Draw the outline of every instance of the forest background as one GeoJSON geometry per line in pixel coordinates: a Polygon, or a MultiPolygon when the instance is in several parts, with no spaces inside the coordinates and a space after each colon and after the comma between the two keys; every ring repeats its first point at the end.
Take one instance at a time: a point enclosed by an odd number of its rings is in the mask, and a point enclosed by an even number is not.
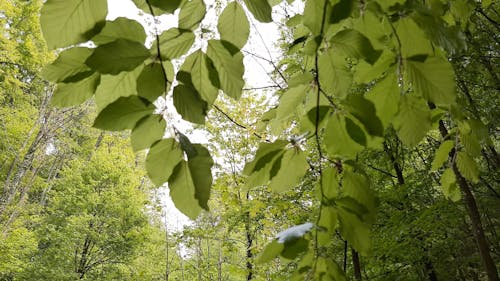
{"type": "Polygon", "coordinates": [[[498,280],[499,241],[498,232],[499,209],[498,100],[499,82],[498,67],[499,13],[495,1],[387,1],[308,0],[300,3],[259,0],[230,2],[218,1],[206,6],[203,1],[134,1],[143,14],[176,14],[178,26],[159,32],[160,23],[148,15],[145,29],[133,20],[122,18],[106,22],[107,6],[103,0],[39,1],[0,1],[0,195],[0,280],[484,280],[498,280]],[[243,47],[259,39],[256,22],[269,22],[281,32],[276,42],[264,42],[280,49],[279,56],[256,54],[243,47]],[[271,67],[268,84],[245,87],[243,60],[251,57],[271,67]],[[181,229],[168,220],[163,203],[167,185],[175,206],[193,221],[181,229]],[[203,145],[196,144],[191,130],[203,130],[208,142],[203,145]],[[217,22],[202,21],[211,12],[217,22]],[[182,118],[193,125],[179,126],[177,120],[182,118]]]}

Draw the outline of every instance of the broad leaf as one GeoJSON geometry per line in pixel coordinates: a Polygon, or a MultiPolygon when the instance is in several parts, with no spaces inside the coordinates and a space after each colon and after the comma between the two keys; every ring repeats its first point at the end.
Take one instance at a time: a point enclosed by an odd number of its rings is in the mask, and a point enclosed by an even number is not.
{"type": "MultiPolygon", "coordinates": [[[[167,30],[160,35],[160,44],[161,60],[169,60],[181,57],[183,55],[188,52],[195,40],[195,36],[193,32],[189,30],[183,30],[176,28],[172,28],[167,30]]],[[[151,48],[151,51],[154,56],[158,56],[157,44],[156,40],[151,48]]]]}
{"type": "Polygon", "coordinates": [[[211,169],[214,163],[212,158],[208,150],[200,144],[191,144],[195,151],[195,153],[191,153],[185,152],[188,156],[188,165],[189,169],[195,189],[195,197],[198,201],[198,205],[202,208],[209,211],[208,202],[210,196],[210,192],[212,184],[212,176],[211,169]]]}
{"type": "Polygon", "coordinates": [[[306,173],[309,167],[305,154],[301,150],[297,149],[292,149],[286,151],[283,156],[281,162],[281,166],[279,170],[276,175],[272,178],[269,186],[273,191],[278,192],[282,192],[287,190],[293,187],[299,183],[302,178],[306,173]]]}
{"type": "Polygon", "coordinates": [[[271,22],[272,22],[272,9],[267,0],[244,0],[245,4],[248,9],[258,21],[266,23],[271,22]]]}
{"type": "Polygon", "coordinates": [[[219,76],[220,86],[223,91],[232,98],[237,99],[241,96],[243,87],[245,83],[243,79],[244,70],[243,57],[240,52],[233,56],[231,54],[224,46],[221,41],[215,40],[211,40],[208,42],[207,55],[213,62],[215,68],[219,76]]]}
{"type": "Polygon", "coordinates": [[[161,63],[154,62],[144,67],[141,73],[137,79],[137,91],[138,95],[147,99],[151,102],[156,101],[156,99],[168,90],[169,85],[173,81],[168,81],[163,71],[161,63]]]}
{"type": "Polygon", "coordinates": [[[447,168],[443,173],[441,177],[441,186],[444,196],[449,199],[455,202],[459,201],[461,199],[461,195],[460,190],[457,185],[456,180],[455,174],[451,168],[447,168]]]}
{"type": "Polygon", "coordinates": [[[218,88],[215,87],[214,84],[218,85],[218,76],[217,72],[213,67],[211,60],[200,50],[197,50],[186,58],[181,68],[181,71],[184,71],[190,74],[189,81],[182,81],[183,83],[192,85],[200,95],[203,100],[207,103],[207,107],[211,106],[217,97],[218,95],[218,88]]]}
{"type": "Polygon", "coordinates": [[[243,48],[247,41],[249,37],[250,29],[249,23],[244,10],[239,3],[235,1],[228,4],[222,13],[219,17],[218,23],[217,27],[220,34],[220,39],[231,43],[239,49],[243,48]]]}
{"type": "Polygon", "coordinates": [[[340,98],[344,98],[347,94],[351,86],[352,82],[352,76],[348,68],[346,67],[345,62],[342,57],[335,53],[333,49],[329,49],[321,54],[318,59],[318,71],[320,86],[327,94],[336,96],[340,98]]]}
{"type": "Polygon", "coordinates": [[[350,113],[356,117],[364,126],[369,134],[376,136],[383,136],[384,127],[381,121],[376,114],[376,110],[374,104],[369,100],[360,95],[350,95],[347,100],[348,108],[350,113]]]}
{"type": "Polygon", "coordinates": [[[101,73],[115,75],[123,71],[129,71],[134,69],[145,61],[150,55],[148,49],[145,48],[143,44],[137,42],[124,39],[119,39],[110,43],[97,47],[92,55],[86,60],[86,64],[95,70],[101,73]]]}
{"type": "Polygon", "coordinates": [[[136,85],[137,85],[136,81],[142,70],[143,66],[142,65],[130,72],[123,72],[117,75],[101,75],[101,81],[96,91],[95,96],[95,100],[97,107],[99,111],[120,97],[130,96],[133,95],[137,95],[136,85]]]}
{"type": "Polygon", "coordinates": [[[439,147],[435,154],[434,158],[431,165],[431,171],[435,171],[439,169],[445,162],[449,157],[449,152],[453,149],[454,145],[454,141],[448,140],[442,143],[439,147]]]}
{"type": "Polygon", "coordinates": [[[324,10],[331,7],[327,0],[308,0],[305,4],[304,10],[304,14],[302,18],[303,23],[311,32],[315,36],[321,34],[321,27],[323,23],[324,17],[328,12],[324,10]]]}
{"type": "Polygon", "coordinates": [[[339,32],[329,41],[333,44],[333,48],[342,52],[348,56],[359,59],[363,59],[369,63],[373,65],[378,59],[383,51],[378,51],[374,49],[369,39],[359,32],[353,29],[346,29],[339,32]]]}
{"type": "Polygon", "coordinates": [[[254,159],[246,164],[242,173],[249,176],[253,172],[261,169],[267,164],[266,157],[270,154],[284,149],[288,142],[283,140],[278,140],[272,143],[261,143],[258,148],[256,153],[254,159]]]}
{"type": "Polygon", "coordinates": [[[447,105],[454,104],[456,96],[455,81],[454,71],[450,63],[446,59],[439,57],[429,57],[423,62],[417,60],[407,59],[405,66],[406,72],[405,72],[407,81],[409,81],[413,87],[415,92],[425,98],[425,99],[438,105],[447,105]]]}
{"type": "Polygon", "coordinates": [[[475,160],[466,153],[464,152],[458,152],[456,158],[456,165],[462,176],[471,181],[475,183],[479,182],[479,169],[475,160]]]}
{"type": "Polygon", "coordinates": [[[342,184],[343,190],[343,194],[355,200],[364,207],[368,212],[362,216],[363,221],[370,224],[374,223],[378,204],[378,200],[377,200],[369,186],[369,180],[363,175],[358,173],[354,173],[349,171],[344,171],[342,184]]]}
{"type": "Polygon", "coordinates": [[[179,144],[173,139],[163,139],[163,140],[156,142],[150,149],[146,158],[146,168],[148,175],[151,180],[156,186],[160,186],[168,181],[173,172],[175,167],[182,161],[183,157],[183,153],[181,149],[179,144]]]}
{"type": "Polygon", "coordinates": [[[162,139],[165,132],[166,122],[161,115],[148,115],[139,121],[133,129],[131,133],[131,141],[132,147],[134,151],[139,151],[148,148],[157,141],[162,139]]]}
{"type": "Polygon", "coordinates": [[[357,153],[361,152],[365,148],[353,140],[349,135],[346,129],[346,125],[345,118],[338,113],[329,118],[324,138],[324,142],[327,152],[333,157],[341,157],[350,159],[354,159],[357,153]]]}
{"type": "Polygon", "coordinates": [[[325,195],[326,199],[331,200],[337,198],[339,191],[339,183],[338,174],[336,168],[330,167],[328,168],[323,170],[321,181],[322,183],[322,190],[320,190],[320,194],[325,195]]]}
{"type": "Polygon", "coordinates": [[[87,41],[98,32],[104,23],[108,10],[107,5],[107,1],[97,0],[48,0],[43,4],[40,19],[43,35],[48,45],[49,49],[53,49],[65,47],[87,41]]]}
{"type": "Polygon", "coordinates": [[[84,79],[74,83],[59,83],[51,99],[51,105],[58,107],[66,107],[78,105],[84,102],[94,95],[96,89],[100,82],[100,76],[98,73],[94,73],[94,74],[84,79]]]}
{"type": "Polygon", "coordinates": [[[149,9],[148,3],[152,5],[153,12],[155,16],[159,16],[164,13],[167,13],[172,14],[178,8],[182,1],[183,0],[132,0],[137,7],[146,13],[151,14],[150,7],[149,9]]]}
{"type": "Polygon", "coordinates": [[[276,239],[271,242],[271,243],[267,244],[262,252],[257,259],[257,263],[265,263],[270,261],[279,256],[285,247],[284,243],[279,243],[277,239],[276,239]]]}
{"type": "Polygon", "coordinates": [[[290,88],[281,95],[279,104],[277,108],[276,117],[281,120],[284,120],[293,115],[297,108],[304,100],[309,89],[309,85],[302,85],[304,84],[291,88],[290,88]]]}
{"type": "Polygon", "coordinates": [[[370,229],[369,225],[365,223],[355,214],[341,207],[336,209],[337,211],[340,224],[340,231],[342,235],[352,246],[355,249],[362,255],[366,255],[369,253],[371,245],[370,233],[370,229]]]}
{"type": "Polygon", "coordinates": [[[192,30],[196,28],[205,16],[206,11],[206,7],[203,0],[193,0],[189,1],[185,1],[181,8],[179,15],[179,22],[178,27],[181,29],[190,29],[192,30]]]}
{"type": "Polygon", "coordinates": [[[393,121],[394,126],[400,139],[408,146],[414,146],[419,143],[422,138],[426,135],[431,126],[431,116],[430,111],[425,101],[422,99],[413,95],[401,96],[398,113],[393,121]]]}
{"type": "Polygon", "coordinates": [[[195,123],[200,124],[204,124],[207,111],[207,104],[200,96],[198,92],[194,88],[189,85],[179,84],[174,88],[173,95],[173,102],[177,112],[181,115],[184,120],[195,123]]]}
{"type": "Polygon", "coordinates": [[[303,238],[299,238],[288,242],[284,242],[285,246],[281,254],[282,257],[289,260],[292,260],[296,258],[302,253],[306,251],[308,249],[309,241],[303,238]]]}
{"type": "Polygon", "coordinates": [[[144,45],[146,38],[146,34],[142,25],[136,21],[124,17],[120,17],[112,21],[107,21],[100,33],[93,37],[92,40],[95,44],[100,45],[110,43],[118,39],[125,39],[138,42],[144,45]]]}
{"type": "Polygon", "coordinates": [[[74,47],[66,50],[60,53],[58,57],[52,64],[48,65],[43,69],[42,73],[42,77],[47,80],[53,82],[62,82],[66,79],[70,79],[74,76],[81,73],[87,72],[92,70],[85,64],[86,59],[91,55],[93,50],[89,48],[78,47],[74,47]]]}
{"type": "Polygon", "coordinates": [[[178,210],[191,219],[195,220],[201,211],[201,207],[199,205],[199,201],[195,198],[196,190],[195,186],[193,182],[193,177],[186,161],[181,161],[175,168],[173,173],[169,180],[169,185],[170,195],[174,204],[178,210]]]}
{"type": "MultiPolygon", "coordinates": [[[[406,58],[418,55],[429,55],[434,53],[431,43],[427,38],[425,34],[418,26],[410,17],[404,17],[397,21],[396,31],[399,39],[401,43],[401,52],[403,57],[406,58]],[[419,38],[419,40],[415,40],[415,38],[419,38]]],[[[398,39],[394,39],[395,41],[398,39]]]]}
{"type": "Polygon", "coordinates": [[[390,73],[375,85],[366,95],[366,99],[370,100],[374,105],[376,109],[376,114],[382,123],[385,128],[388,126],[398,111],[399,102],[400,98],[399,88],[397,84],[397,79],[394,73],[390,73]]]}
{"type": "Polygon", "coordinates": [[[118,131],[128,129],[133,129],[139,120],[152,113],[155,107],[150,103],[148,101],[137,96],[131,96],[127,97],[121,97],[114,102],[110,104],[99,113],[94,122],[93,126],[96,128],[113,131],[118,131]]]}

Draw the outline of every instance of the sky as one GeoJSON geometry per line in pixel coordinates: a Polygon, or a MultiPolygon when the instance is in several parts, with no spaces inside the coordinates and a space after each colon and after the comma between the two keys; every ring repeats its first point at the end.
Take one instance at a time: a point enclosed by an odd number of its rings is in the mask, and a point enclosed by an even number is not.
{"type": "MultiPolygon", "coordinates": [[[[243,50],[260,56],[277,63],[281,51],[271,42],[276,42],[279,37],[279,31],[276,24],[272,23],[263,24],[258,22],[247,12],[251,28],[250,38],[243,50]]],[[[151,35],[145,45],[150,45],[154,37],[155,30],[150,24],[154,22],[152,16],[143,13],[137,9],[131,0],[108,0],[108,13],[107,20],[113,20],[119,17],[125,17],[133,19],[139,22],[145,27],[147,34],[151,35]]],[[[274,84],[269,75],[273,70],[273,66],[265,60],[259,59],[246,55],[244,60],[245,68],[245,72],[244,76],[246,83],[245,88],[253,88],[266,86],[274,84]]],[[[177,231],[181,230],[185,225],[189,225],[190,220],[176,209],[168,194],[168,188],[162,188],[156,193],[163,205],[163,210],[166,214],[168,228],[177,231]]],[[[190,139],[196,142],[207,143],[207,136],[201,131],[195,131],[188,133],[190,124],[182,120],[178,114],[173,113],[168,115],[175,120],[175,126],[184,130],[190,139]]],[[[217,18],[216,11],[213,7],[215,0],[204,0],[207,7],[207,15],[201,24],[204,26],[210,26],[211,30],[216,31],[217,18]]],[[[156,29],[160,33],[177,25],[177,12],[173,15],[163,15],[157,19],[156,29]]],[[[195,45],[197,46],[190,51],[206,47],[206,40],[196,40],[195,45]]],[[[273,12],[273,18],[276,20],[283,17],[278,11],[279,7],[274,7],[273,12]]],[[[167,101],[167,108],[174,108],[172,101],[167,101]]],[[[173,61],[174,66],[179,66],[181,61],[173,61]]]]}

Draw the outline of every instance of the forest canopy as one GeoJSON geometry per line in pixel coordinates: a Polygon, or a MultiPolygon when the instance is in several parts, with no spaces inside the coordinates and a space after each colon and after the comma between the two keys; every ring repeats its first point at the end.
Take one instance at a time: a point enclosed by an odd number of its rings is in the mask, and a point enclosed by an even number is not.
{"type": "Polygon", "coordinates": [[[0,122],[0,181],[3,187],[0,192],[0,280],[478,280],[498,281],[499,258],[499,130],[498,75],[500,15],[495,1],[333,0],[255,0],[229,1],[177,0],[133,0],[139,14],[151,20],[145,26],[137,20],[123,17],[109,20],[107,0],[8,1],[0,2],[0,122]],[[246,48],[256,38],[257,22],[277,26],[281,36],[273,42],[262,42],[279,49],[280,57],[250,52],[246,48]],[[247,58],[259,59],[273,68],[268,77],[273,84],[248,88],[245,79],[247,58]],[[165,192],[192,224],[173,230],[164,205],[165,192]],[[160,17],[175,14],[175,26],[161,31],[160,17]],[[191,134],[192,129],[204,130],[209,142],[201,143],[191,134]],[[192,125],[180,127],[173,114],[192,125]]]}

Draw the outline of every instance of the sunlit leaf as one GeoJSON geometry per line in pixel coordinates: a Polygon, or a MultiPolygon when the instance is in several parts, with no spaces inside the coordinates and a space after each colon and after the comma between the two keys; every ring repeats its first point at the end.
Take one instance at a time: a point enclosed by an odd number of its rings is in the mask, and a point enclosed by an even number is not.
{"type": "Polygon", "coordinates": [[[419,143],[422,138],[426,135],[431,126],[431,117],[429,107],[424,100],[413,95],[407,95],[400,98],[399,111],[393,121],[394,126],[400,139],[408,146],[414,146],[419,143]]]}
{"type": "Polygon", "coordinates": [[[178,27],[181,29],[195,29],[205,16],[206,8],[205,4],[203,0],[192,0],[188,1],[185,1],[180,10],[179,17],[179,22],[178,27]]]}
{"type": "Polygon", "coordinates": [[[267,244],[262,252],[258,257],[257,259],[257,263],[265,263],[270,261],[277,257],[278,257],[285,247],[284,243],[279,243],[277,239],[276,239],[271,242],[271,243],[267,244]]]}
{"type": "Polygon", "coordinates": [[[93,54],[86,60],[86,64],[98,72],[105,74],[111,74],[115,75],[123,71],[129,71],[134,69],[145,61],[150,56],[149,52],[143,44],[137,42],[124,39],[116,39],[118,40],[100,46],[95,49],[93,54]]]}
{"type": "Polygon", "coordinates": [[[49,49],[54,49],[68,46],[87,41],[93,36],[98,33],[104,24],[105,19],[108,12],[107,1],[97,0],[49,0],[44,3],[41,12],[40,21],[43,34],[49,49]]]}
{"type": "Polygon", "coordinates": [[[228,4],[222,13],[219,17],[218,23],[217,27],[220,34],[220,39],[229,42],[235,46],[240,49],[245,45],[248,39],[250,31],[249,24],[247,17],[244,10],[239,3],[235,1],[228,4]]]}
{"type": "Polygon", "coordinates": [[[173,81],[168,81],[162,68],[162,63],[152,63],[145,66],[137,79],[137,91],[138,95],[147,99],[152,102],[153,102],[167,90],[169,85],[173,81]]]}
{"type": "Polygon", "coordinates": [[[460,190],[457,185],[456,180],[455,174],[451,168],[447,168],[443,173],[441,177],[441,186],[444,196],[455,202],[459,201],[461,199],[461,195],[460,190]]]}
{"type": "Polygon", "coordinates": [[[245,4],[248,9],[258,21],[266,23],[268,22],[272,22],[272,9],[267,0],[244,0],[245,4]]]}
{"type": "Polygon", "coordinates": [[[74,76],[81,73],[87,72],[92,70],[85,64],[86,59],[91,55],[93,50],[89,48],[79,47],[75,47],[66,50],[60,53],[58,57],[52,64],[48,65],[43,69],[42,74],[43,78],[52,82],[62,82],[66,79],[69,79],[74,76]]]}
{"type": "Polygon", "coordinates": [[[449,157],[449,153],[453,148],[455,144],[453,141],[449,140],[442,142],[441,144],[437,150],[435,154],[434,159],[432,162],[431,166],[431,170],[434,171],[438,170],[445,162],[449,157]]]}
{"type": "Polygon", "coordinates": [[[118,39],[125,39],[138,42],[144,45],[146,38],[146,34],[142,25],[137,21],[122,17],[120,17],[112,21],[107,21],[100,33],[93,37],[92,40],[95,44],[100,45],[110,43],[118,39]]]}
{"type": "Polygon", "coordinates": [[[174,88],[173,95],[173,102],[177,112],[181,115],[184,120],[195,123],[200,124],[204,124],[207,111],[207,103],[202,99],[197,91],[192,87],[188,85],[183,84],[179,84],[174,88]]]}
{"type": "Polygon", "coordinates": [[[151,180],[156,186],[160,186],[169,180],[170,175],[171,176],[174,169],[183,158],[183,153],[181,149],[179,144],[173,139],[164,139],[155,143],[148,152],[146,159],[146,168],[148,175],[151,180]]]}
{"type": "MultiPolygon", "coordinates": [[[[195,40],[195,36],[193,32],[189,30],[183,30],[176,28],[172,28],[165,31],[159,36],[160,40],[160,44],[161,60],[169,60],[181,57],[183,55],[188,52],[195,40]]],[[[154,56],[158,56],[157,44],[156,40],[151,48],[151,52],[154,56]]]]}
{"type": "Polygon", "coordinates": [[[291,149],[286,151],[283,156],[281,162],[281,166],[279,170],[276,175],[272,178],[269,186],[273,191],[278,192],[282,192],[287,190],[293,187],[298,184],[307,171],[309,166],[304,153],[300,150],[295,149],[291,149]]]}
{"type": "Polygon", "coordinates": [[[137,96],[131,96],[127,97],[120,97],[114,102],[110,104],[101,111],[96,118],[93,125],[96,128],[113,131],[117,131],[134,128],[137,122],[144,117],[152,113],[155,107],[150,103],[148,101],[137,96]]]}
{"type": "Polygon", "coordinates": [[[348,56],[359,59],[364,59],[369,63],[373,65],[381,55],[382,51],[375,50],[372,45],[368,38],[361,33],[353,29],[344,29],[336,34],[330,40],[333,45],[333,48],[340,51],[344,53],[348,56]]]}
{"type": "Polygon", "coordinates": [[[139,151],[148,148],[157,141],[162,139],[165,132],[166,125],[165,121],[161,115],[148,115],[139,121],[133,129],[131,133],[131,141],[132,147],[134,151],[139,151]]]}
{"type": "Polygon", "coordinates": [[[221,89],[232,98],[237,99],[241,96],[243,87],[245,83],[243,79],[244,69],[243,60],[243,56],[239,55],[232,56],[230,52],[225,48],[221,41],[215,40],[208,41],[207,53],[208,57],[212,60],[219,77],[221,89]]]}
{"type": "Polygon", "coordinates": [[[66,107],[78,105],[84,102],[94,95],[96,89],[100,82],[100,75],[97,73],[95,73],[90,76],[82,80],[72,83],[58,83],[51,100],[51,104],[57,107],[66,107]]]}
{"type": "Polygon", "coordinates": [[[475,160],[466,153],[464,152],[458,152],[456,156],[456,165],[461,174],[467,179],[475,183],[479,182],[479,169],[475,160]]]}

